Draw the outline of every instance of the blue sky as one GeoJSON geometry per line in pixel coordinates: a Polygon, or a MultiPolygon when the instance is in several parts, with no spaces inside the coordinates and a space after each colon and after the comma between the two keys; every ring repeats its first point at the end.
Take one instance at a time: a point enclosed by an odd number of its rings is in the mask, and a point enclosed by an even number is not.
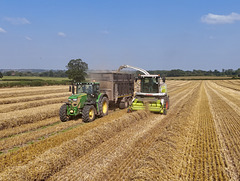
{"type": "Polygon", "coordinates": [[[0,0],[0,68],[9,68],[16,69],[20,68],[49,69],[65,69],[65,67],[70,60],[80,58],[89,65],[89,69],[116,69],[121,65],[126,64],[143,68],[149,70],[165,70],[176,69],[191,70],[195,69],[210,70],[235,69],[240,68],[240,0],[234,0],[130,0],[10,0],[0,0]]]}

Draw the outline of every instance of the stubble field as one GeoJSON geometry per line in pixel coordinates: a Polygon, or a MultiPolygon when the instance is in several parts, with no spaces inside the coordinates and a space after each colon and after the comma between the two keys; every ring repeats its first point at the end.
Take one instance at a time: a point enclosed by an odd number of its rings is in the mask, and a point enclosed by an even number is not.
{"type": "Polygon", "coordinates": [[[81,118],[64,123],[60,122],[58,115],[60,107],[70,94],[67,86],[54,86],[23,88],[8,88],[0,89],[0,180],[240,180],[240,80],[218,80],[190,81],[170,80],[167,81],[170,98],[170,108],[166,116],[152,113],[145,111],[140,111],[127,114],[125,110],[111,111],[108,116],[96,120],[90,123],[83,123],[81,118]]]}

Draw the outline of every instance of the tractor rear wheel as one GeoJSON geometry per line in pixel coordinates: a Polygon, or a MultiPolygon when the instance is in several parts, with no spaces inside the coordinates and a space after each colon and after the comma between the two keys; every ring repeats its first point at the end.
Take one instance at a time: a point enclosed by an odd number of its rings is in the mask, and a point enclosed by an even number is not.
{"type": "Polygon", "coordinates": [[[90,122],[94,120],[96,115],[96,110],[94,106],[92,105],[87,105],[85,106],[84,107],[82,112],[82,116],[83,122],[90,122]]]}
{"type": "Polygon", "coordinates": [[[67,114],[67,105],[65,104],[63,104],[60,109],[59,112],[60,120],[63,122],[69,121],[69,116],[67,114]]]}
{"type": "Polygon", "coordinates": [[[108,115],[109,105],[109,101],[107,97],[103,97],[100,103],[99,109],[100,111],[100,117],[102,117],[108,115]]]}

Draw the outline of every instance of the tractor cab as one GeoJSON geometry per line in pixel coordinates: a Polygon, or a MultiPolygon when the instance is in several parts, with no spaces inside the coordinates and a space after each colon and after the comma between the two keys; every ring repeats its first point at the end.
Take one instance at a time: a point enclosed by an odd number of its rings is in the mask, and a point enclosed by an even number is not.
{"type": "Polygon", "coordinates": [[[76,94],[87,93],[85,94],[91,95],[95,95],[100,93],[100,84],[95,82],[90,82],[92,83],[77,83],[76,88],[76,94]]]}

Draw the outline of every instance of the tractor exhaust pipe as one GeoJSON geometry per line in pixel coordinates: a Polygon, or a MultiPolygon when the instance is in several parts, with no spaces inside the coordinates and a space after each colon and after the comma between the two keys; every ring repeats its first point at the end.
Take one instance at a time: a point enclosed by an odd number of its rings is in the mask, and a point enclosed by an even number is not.
{"type": "Polygon", "coordinates": [[[69,92],[72,92],[73,95],[75,92],[75,88],[73,84],[72,86],[69,86],[69,92]]]}

